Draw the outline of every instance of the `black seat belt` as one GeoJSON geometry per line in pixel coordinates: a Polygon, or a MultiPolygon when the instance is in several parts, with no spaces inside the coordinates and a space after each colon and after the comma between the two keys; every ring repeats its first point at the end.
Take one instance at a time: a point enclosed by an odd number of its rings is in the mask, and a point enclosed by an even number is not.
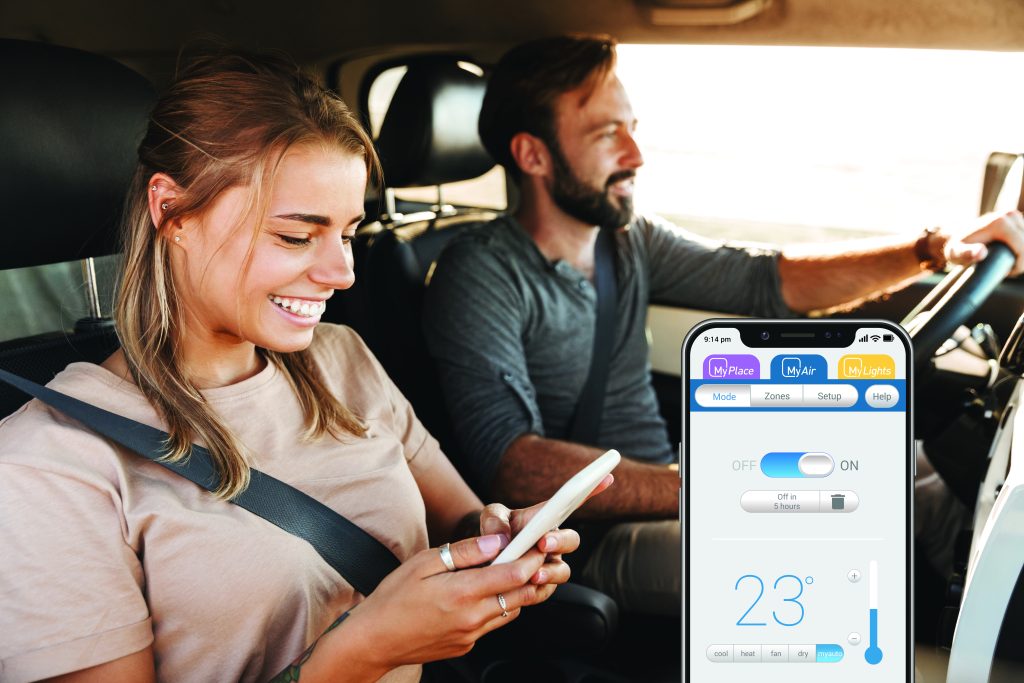
{"type": "MultiPolygon", "coordinates": [[[[282,529],[309,542],[325,561],[362,595],[369,595],[386,576],[401,564],[394,554],[378,540],[342,515],[297,489],[253,468],[249,486],[231,502],[263,518],[282,529]]],[[[168,434],[162,431],[116,414],[27,380],[0,369],[0,379],[77,420],[96,433],[182,476],[209,491],[214,491],[218,479],[209,452],[203,447],[193,444],[190,455],[177,463],[160,460],[168,434]]]]}
{"type": "Polygon", "coordinates": [[[617,317],[618,290],[615,266],[615,230],[601,228],[595,241],[594,270],[594,283],[597,295],[597,309],[593,350],[589,372],[576,407],[569,432],[569,441],[595,446],[599,436],[617,317]]]}

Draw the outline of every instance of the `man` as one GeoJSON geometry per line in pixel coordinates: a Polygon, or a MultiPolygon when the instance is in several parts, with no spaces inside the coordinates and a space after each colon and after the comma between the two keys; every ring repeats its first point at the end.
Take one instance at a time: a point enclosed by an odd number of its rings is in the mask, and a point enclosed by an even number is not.
{"type": "Polygon", "coordinates": [[[679,476],[651,383],[644,323],[650,298],[686,307],[775,317],[852,304],[907,284],[929,268],[976,261],[985,255],[984,241],[1003,240],[1019,255],[1014,272],[1024,271],[1024,221],[1018,212],[989,219],[960,237],[932,230],[910,236],[848,244],[830,251],[779,251],[729,245],[695,236],[659,220],[633,215],[633,176],[644,160],[633,136],[636,123],[627,95],[615,75],[615,42],[601,36],[546,38],[514,48],[501,59],[492,74],[478,124],[482,142],[518,185],[520,200],[516,213],[454,239],[438,263],[427,291],[424,326],[461,448],[460,467],[477,489],[511,506],[528,505],[549,497],[563,482],[606,449],[615,448],[628,456],[615,471],[616,485],[580,510],[581,517],[616,523],[600,538],[580,573],[583,580],[613,595],[625,609],[668,614],[679,613],[679,476]],[[570,425],[591,365],[597,302],[593,281],[596,239],[601,229],[615,231],[618,310],[599,435],[591,445],[569,442],[570,425]]]}

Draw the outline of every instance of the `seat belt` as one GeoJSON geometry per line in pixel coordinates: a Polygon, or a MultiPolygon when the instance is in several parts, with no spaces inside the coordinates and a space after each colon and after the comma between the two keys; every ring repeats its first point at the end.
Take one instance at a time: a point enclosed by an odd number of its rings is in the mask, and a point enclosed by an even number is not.
{"type": "MultiPolygon", "coordinates": [[[[360,527],[332,509],[288,484],[252,468],[250,485],[231,502],[263,518],[282,529],[309,542],[325,561],[362,595],[369,595],[386,576],[401,564],[387,547],[360,527]]],[[[189,456],[177,462],[161,460],[168,433],[124,417],[22,378],[0,369],[0,379],[82,423],[96,433],[182,476],[209,491],[215,490],[218,478],[208,450],[193,443],[189,456]]]]}
{"type": "Polygon", "coordinates": [[[597,295],[597,308],[593,349],[589,372],[575,410],[569,431],[569,441],[595,446],[599,436],[617,317],[618,290],[615,266],[615,230],[600,228],[595,244],[594,267],[594,283],[597,295]]]}

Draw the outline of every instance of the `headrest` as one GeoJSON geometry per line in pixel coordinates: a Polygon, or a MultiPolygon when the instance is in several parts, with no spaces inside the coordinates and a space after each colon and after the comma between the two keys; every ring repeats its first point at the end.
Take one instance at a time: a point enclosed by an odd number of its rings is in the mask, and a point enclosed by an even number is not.
{"type": "Polygon", "coordinates": [[[375,144],[383,165],[385,186],[392,187],[428,186],[475,178],[490,170],[495,162],[481,144],[477,130],[477,122],[486,87],[486,79],[459,66],[454,57],[422,57],[408,64],[408,69],[395,91],[375,144]]]}
{"type": "Polygon", "coordinates": [[[108,58],[72,49],[28,41],[0,40],[0,90],[4,93],[0,117],[0,269],[60,262],[113,253],[117,250],[117,229],[123,200],[137,160],[136,148],[144,133],[147,119],[156,97],[153,88],[144,77],[108,58]]]}

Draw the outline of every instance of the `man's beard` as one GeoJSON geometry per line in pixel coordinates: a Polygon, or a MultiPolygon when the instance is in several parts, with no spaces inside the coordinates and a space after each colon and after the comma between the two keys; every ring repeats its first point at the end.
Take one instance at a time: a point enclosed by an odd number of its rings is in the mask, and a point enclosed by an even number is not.
{"type": "Polygon", "coordinates": [[[560,209],[570,216],[582,222],[606,229],[617,229],[629,223],[633,217],[633,205],[632,198],[627,196],[619,196],[620,207],[615,205],[608,193],[608,189],[616,182],[635,177],[635,171],[631,170],[618,171],[610,176],[601,191],[589,186],[576,176],[557,144],[549,145],[553,162],[554,177],[548,188],[553,200],[560,209]]]}

